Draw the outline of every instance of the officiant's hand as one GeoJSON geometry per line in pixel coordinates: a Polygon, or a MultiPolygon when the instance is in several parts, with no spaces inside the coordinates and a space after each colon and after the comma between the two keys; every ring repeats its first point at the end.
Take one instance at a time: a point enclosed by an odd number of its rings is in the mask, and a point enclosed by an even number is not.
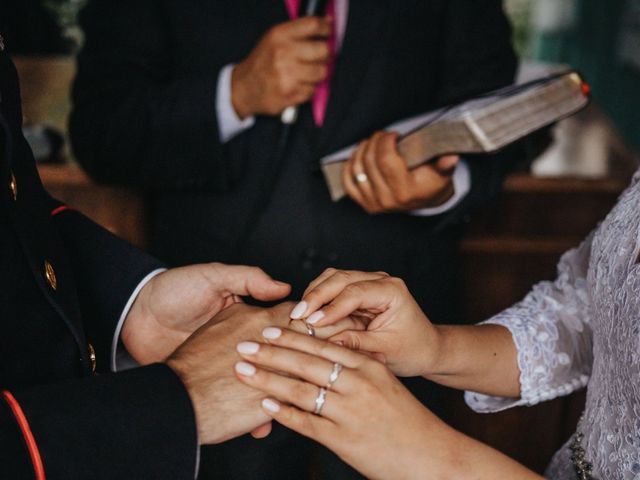
{"type": "Polygon", "coordinates": [[[126,318],[122,332],[122,340],[128,352],[141,364],[163,361],[196,330],[223,309],[235,303],[241,302],[240,296],[250,296],[261,301],[271,301],[280,299],[289,294],[291,288],[288,284],[276,281],[260,269],[255,267],[226,265],[218,263],[210,263],[172,269],[159,274],[150,280],[139,293],[126,318]]]}
{"type": "Polygon", "coordinates": [[[441,334],[439,327],[433,325],[420,308],[401,279],[392,277],[382,272],[373,273],[338,270],[330,268],[309,285],[300,302],[291,313],[292,318],[306,318],[308,323],[316,327],[326,326],[346,317],[358,319],[368,325],[365,331],[347,331],[332,337],[330,341],[340,343],[350,348],[377,354],[396,375],[405,376],[426,375],[436,370],[440,356],[441,334]]]}
{"type": "Polygon", "coordinates": [[[452,176],[459,161],[459,156],[444,156],[435,161],[409,170],[404,159],[400,155],[397,149],[397,133],[377,132],[368,140],[361,142],[346,164],[342,174],[343,185],[348,195],[367,212],[371,214],[411,211],[441,205],[454,195],[452,176]]]}
{"type": "Polygon", "coordinates": [[[306,102],[313,96],[316,85],[323,81],[327,74],[327,64],[330,58],[331,52],[327,44],[327,40],[331,32],[331,23],[328,18],[304,17],[274,26],[264,35],[246,58],[235,66],[232,73],[232,104],[239,117],[243,118],[257,114],[268,115],[279,115],[285,108],[306,102]]]}

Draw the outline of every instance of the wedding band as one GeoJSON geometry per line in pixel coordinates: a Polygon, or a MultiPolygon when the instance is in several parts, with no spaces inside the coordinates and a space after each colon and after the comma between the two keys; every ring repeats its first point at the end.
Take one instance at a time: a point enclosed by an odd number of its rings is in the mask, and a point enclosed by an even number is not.
{"type": "Polygon", "coordinates": [[[323,387],[320,387],[318,395],[315,400],[315,408],[313,413],[316,415],[320,415],[321,412],[325,402],[326,401],[327,389],[323,387]]]}
{"type": "Polygon", "coordinates": [[[330,390],[331,388],[337,380],[343,368],[342,364],[341,364],[337,362],[335,363],[334,364],[333,369],[329,377],[327,384],[325,385],[325,389],[330,390]]]}
{"type": "Polygon", "coordinates": [[[362,184],[362,183],[366,183],[368,181],[368,177],[366,173],[361,172],[361,173],[356,174],[354,178],[355,178],[356,182],[362,184]]]}
{"type": "Polygon", "coordinates": [[[317,336],[316,335],[314,327],[305,321],[303,321],[309,335],[309,336],[313,337],[317,336]]]}

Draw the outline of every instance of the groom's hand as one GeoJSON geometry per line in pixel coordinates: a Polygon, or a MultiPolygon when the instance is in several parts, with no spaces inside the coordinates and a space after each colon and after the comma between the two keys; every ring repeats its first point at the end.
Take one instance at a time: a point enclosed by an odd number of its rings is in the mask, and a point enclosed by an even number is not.
{"type": "MultiPolygon", "coordinates": [[[[256,438],[269,435],[271,418],[265,414],[260,404],[264,394],[243,384],[236,378],[233,367],[241,358],[236,349],[237,343],[247,340],[261,341],[263,328],[277,326],[308,334],[303,322],[290,320],[289,316],[293,303],[284,303],[271,308],[262,308],[239,304],[227,308],[199,329],[180,346],[169,358],[166,363],[176,372],[185,385],[193,404],[201,443],[219,443],[251,431],[256,438]]],[[[317,338],[326,338],[341,330],[362,330],[365,326],[352,319],[345,319],[330,326],[315,330],[317,338]]]]}
{"type": "Polygon", "coordinates": [[[215,263],[210,263],[172,269],[158,275],[148,282],[138,295],[125,321],[122,332],[122,340],[129,354],[141,364],[163,361],[196,330],[228,306],[241,302],[240,296],[250,296],[261,301],[270,301],[282,298],[290,293],[290,285],[274,280],[259,268],[243,266],[232,266],[215,263]]]}

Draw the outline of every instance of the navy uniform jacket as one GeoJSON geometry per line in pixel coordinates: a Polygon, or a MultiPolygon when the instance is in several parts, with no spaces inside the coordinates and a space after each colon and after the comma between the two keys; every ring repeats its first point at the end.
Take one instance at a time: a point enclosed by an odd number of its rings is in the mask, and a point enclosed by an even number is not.
{"type": "Polygon", "coordinates": [[[81,215],[49,197],[41,185],[32,154],[21,133],[21,106],[16,71],[6,52],[0,51],[0,447],[0,479],[73,479],[78,478],[129,479],[192,479],[194,474],[197,436],[193,411],[187,392],[177,376],[166,365],[154,365],[117,374],[93,374],[96,358],[98,372],[107,370],[115,326],[131,293],[143,277],[158,266],[158,262],[116,238],[81,215]]]}

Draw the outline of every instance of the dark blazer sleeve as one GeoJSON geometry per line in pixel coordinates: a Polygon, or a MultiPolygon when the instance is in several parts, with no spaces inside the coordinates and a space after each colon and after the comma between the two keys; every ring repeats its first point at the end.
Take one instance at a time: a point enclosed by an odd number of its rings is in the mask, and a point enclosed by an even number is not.
{"type": "Polygon", "coordinates": [[[207,74],[181,71],[173,65],[172,44],[160,3],[153,0],[92,0],[81,14],[80,21],[86,33],[85,44],[78,60],[78,71],[73,90],[74,109],[70,119],[70,134],[75,155],[92,177],[98,181],[168,189],[199,188],[212,190],[226,189],[227,173],[224,164],[216,114],[217,73],[207,74]]]}
{"type": "MultiPolygon", "coordinates": [[[[437,95],[438,103],[442,105],[454,104],[475,96],[513,83],[517,67],[517,60],[511,44],[511,29],[502,7],[501,0],[447,0],[446,5],[445,24],[445,38],[441,52],[442,78],[437,95]]],[[[471,173],[471,191],[455,208],[442,215],[443,225],[458,220],[468,211],[481,206],[498,193],[505,175],[514,162],[520,160],[524,153],[522,145],[517,144],[494,155],[482,155],[466,157],[471,173]]]]}
{"type": "Polygon", "coordinates": [[[0,403],[0,478],[34,478],[41,480],[93,478],[106,480],[125,479],[192,480],[195,474],[198,448],[194,414],[188,394],[178,377],[165,365],[158,364],[123,372],[30,387],[19,387],[1,393],[0,403]]]}
{"type": "Polygon", "coordinates": [[[160,261],[122,240],[96,224],[77,211],[67,209],[55,200],[51,200],[52,213],[61,208],[65,209],[54,215],[54,222],[62,238],[75,278],[82,318],[84,318],[85,332],[94,345],[98,358],[103,359],[111,358],[112,341],[118,321],[132,293],[141,281],[152,271],[166,266],[160,261]]]}

